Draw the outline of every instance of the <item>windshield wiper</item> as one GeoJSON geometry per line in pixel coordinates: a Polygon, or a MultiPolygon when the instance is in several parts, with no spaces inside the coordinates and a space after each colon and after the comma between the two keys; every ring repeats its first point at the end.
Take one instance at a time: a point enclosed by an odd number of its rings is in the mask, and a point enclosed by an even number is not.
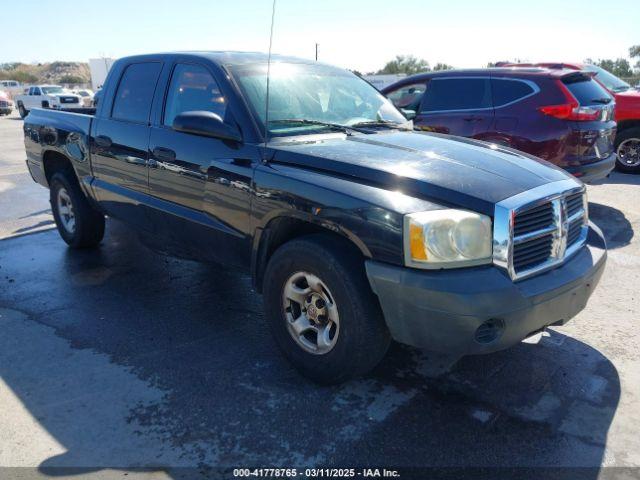
{"type": "Polygon", "coordinates": [[[374,121],[368,121],[358,122],[351,125],[350,126],[355,128],[360,127],[384,127],[389,128],[402,129],[402,124],[397,122],[388,121],[382,120],[378,120],[374,121]]]}
{"type": "Polygon", "coordinates": [[[616,93],[620,93],[628,90],[632,87],[628,86],[620,86],[612,89],[612,91],[616,93]]]}
{"type": "Polygon", "coordinates": [[[352,135],[354,131],[358,131],[350,126],[320,121],[311,120],[303,119],[280,119],[278,120],[270,120],[268,124],[293,124],[322,126],[336,130],[344,132],[348,135],[352,135]]]}
{"type": "Polygon", "coordinates": [[[594,103],[603,104],[608,104],[611,102],[611,98],[598,98],[590,100],[594,103]]]}

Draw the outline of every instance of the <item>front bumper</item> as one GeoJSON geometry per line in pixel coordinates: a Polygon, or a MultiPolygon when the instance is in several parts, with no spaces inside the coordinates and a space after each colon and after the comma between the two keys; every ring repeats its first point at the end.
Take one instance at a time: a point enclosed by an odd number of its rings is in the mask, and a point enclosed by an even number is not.
{"type": "Polygon", "coordinates": [[[593,182],[607,177],[615,167],[616,159],[617,156],[615,152],[606,158],[595,162],[583,165],[570,167],[565,167],[566,171],[582,181],[582,182],[587,183],[593,182]]]}
{"type": "Polygon", "coordinates": [[[457,358],[471,354],[488,353],[507,348],[549,325],[559,325],[566,322],[582,310],[602,275],[606,260],[605,240],[597,227],[590,225],[587,244],[563,265],[547,272],[519,282],[513,282],[506,273],[493,266],[451,270],[426,271],[399,267],[372,261],[366,261],[366,271],[372,288],[379,298],[387,325],[394,339],[400,342],[457,358]],[[479,341],[477,334],[479,327],[489,320],[494,324],[502,326],[499,336],[490,342],[479,341]]]}
{"type": "Polygon", "coordinates": [[[11,107],[0,107],[0,114],[7,115],[11,114],[13,110],[13,108],[11,107]]]}

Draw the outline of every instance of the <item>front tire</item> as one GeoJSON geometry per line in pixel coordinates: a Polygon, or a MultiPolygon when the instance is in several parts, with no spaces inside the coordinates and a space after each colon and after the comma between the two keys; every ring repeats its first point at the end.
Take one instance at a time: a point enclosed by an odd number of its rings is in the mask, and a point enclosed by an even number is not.
{"type": "Polygon", "coordinates": [[[366,373],[375,367],[385,355],[390,343],[390,336],[383,318],[377,298],[372,292],[365,274],[362,257],[343,241],[323,235],[311,235],[285,243],[273,255],[268,264],[265,274],[264,301],[267,320],[276,343],[287,358],[303,375],[316,382],[324,384],[335,384],[366,373]]]}
{"type": "Polygon", "coordinates": [[[73,248],[85,248],[97,246],[104,236],[105,220],[104,215],[93,208],[81,190],[76,179],[72,174],[65,172],[58,172],[53,175],[50,182],[50,202],[54,218],[59,234],[68,245],[73,248]]]}
{"type": "Polygon", "coordinates": [[[28,115],[28,111],[25,108],[23,104],[19,104],[18,109],[20,117],[23,119],[28,115]]]}
{"type": "Polygon", "coordinates": [[[629,128],[616,134],[615,147],[617,155],[616,164],[616,168],[620,171],[630,173],[636,173],[640,172],[640,127],[636,127],[632,128],[629,128]]]}

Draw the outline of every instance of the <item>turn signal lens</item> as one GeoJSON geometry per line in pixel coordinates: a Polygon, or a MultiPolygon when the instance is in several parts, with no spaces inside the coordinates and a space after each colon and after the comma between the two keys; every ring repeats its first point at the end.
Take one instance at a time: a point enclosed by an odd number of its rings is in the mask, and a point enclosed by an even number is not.
{"type": "Polygon", "coordinates": [[[426,247],[424,239],[424,233],[422,227],[416,224],[410,224],[410,241],[411,257],[416,260],[422,261],[426,261],[427,259],[426,247]]]}

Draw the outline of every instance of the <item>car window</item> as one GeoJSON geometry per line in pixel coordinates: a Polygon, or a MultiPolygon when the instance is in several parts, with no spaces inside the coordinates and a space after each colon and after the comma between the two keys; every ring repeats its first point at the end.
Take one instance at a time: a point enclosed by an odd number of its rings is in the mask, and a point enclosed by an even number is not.
{"type": "Polygon", "coordinates": [[[405,85],[387,94],[387,96],[397,108],[412,110],[417,110],[423,95],[426,89],[426,84],[422,83],[416,83],[418,84],[405,85]]]}
{"type": "Polygon", "coordinates": [[[592,79],[581,76],[571,76],[562,80],[565,85],[580,104],[584,106],[598,104],[609,103],[611,96],[602,86],[592,79]]]}
{"type": "MultiPolygon", "coordinates": [[[[322,64],[282,63],[273,64],[270,69],[268,114],[269,124],[267,129],[269,136],[284,136],[308,134],[318,131],[330,131],[336,129],[322,123],[346,126],[364,122],[386,122],[404,124],[406,120],[387,98],[367,82],[350,72],[322,64]]],[[[242,94],[249,104],[261,129],[264,129],[266,118],[267,64],[229,66],[231,72],[239,86],[242,94]]]]}
{"type": "Polygon", "coordinates": [[[448,111],[463,110],[473,110],[491,107],[491,92],[489,79],[481,78],[449,78],[443,79],[437,78],[431,80],[423,97],[422,112],[448,111]]]}
{"type": "Polygon", "coordinates": [[[120,81],[116,94],[112,111],[112,117],[115,119],[140,123],[144,123],[148,122],[153,97],[157,81],[161,68],[161,64],[156,62],[150,62],[148,63],[142,63],[132,64],[127,67],[120,81]]]}
{"type": "Polygon", "coordinates": [[[530,95],[534,93],[535,91],[531,85],[520,80],[512,79],[494,79],[491,80],[491,88],[493,99],[493,105],[496,107],[507,105],[530,95]]]}
{"type": "Polygon", "coordinates": [[[177,64],[174,70],[167,96],[163,125],[171,126],[176,116],[182,112],[195,111],[207,111],[215,113],[224,119],[226,109],[226,102],[213,76],[203,66],[186,64],[177,64]]]}

